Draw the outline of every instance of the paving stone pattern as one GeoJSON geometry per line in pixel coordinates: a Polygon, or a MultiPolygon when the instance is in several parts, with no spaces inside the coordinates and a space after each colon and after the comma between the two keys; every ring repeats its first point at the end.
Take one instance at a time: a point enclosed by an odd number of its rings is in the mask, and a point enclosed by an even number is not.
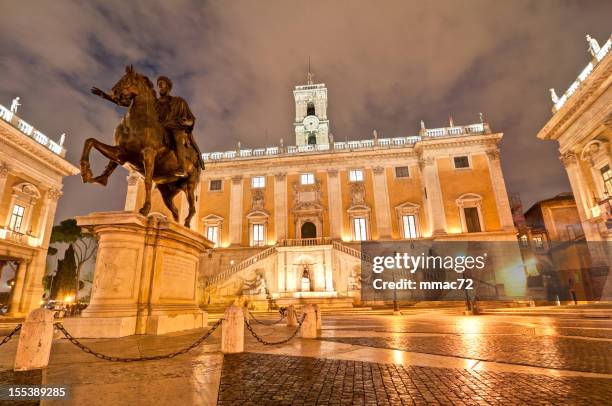
{"type": "Polygon", "coordinates": [[[455,369],[405,366],[400,365],[250,353],[225,355],[217,405],[398,405],[402,404],[483,405],[568,405],[604,405],[612,398],[612,379],[554,377],[527,374],[473,371],[455,369]]]}
{"type": "Polygon", "coordinates": [[[319,338],[325,340],[372,347],[395,349],[414,352],[450,356],[558,369],[611,374],[612,370],[612,342],[587,340],[549,336],[515,336],[475,335],[449,336],[425,336],[377,337],[337,337],[319,338]]]}

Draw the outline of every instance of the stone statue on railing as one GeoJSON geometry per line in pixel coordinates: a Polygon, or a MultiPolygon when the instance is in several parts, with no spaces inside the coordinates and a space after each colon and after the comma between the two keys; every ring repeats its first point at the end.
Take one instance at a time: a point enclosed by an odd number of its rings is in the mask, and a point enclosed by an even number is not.
{"type": "Polygon", "coordinates": [[[589,46],[589,51],[593,57],[597,57],[596,56],[600,51],[600,47],[597,40],[587,34],[586,37],[587,42],[589,46]]]}
{"type": "Polygon", "coordinates": [[[549,90],[551,95],[552,102],[555,104],[557,104],[559,101],[560,100],[554,88],[550,88],[549,90]]]}
{"type": "Polygon", "coordinates": [[[13,99],[11,104],[10,111],[14,114],[16,114],[19,106],[21,106],[21,103],[19,102],[20,98],[19,96],[13,99]]]}

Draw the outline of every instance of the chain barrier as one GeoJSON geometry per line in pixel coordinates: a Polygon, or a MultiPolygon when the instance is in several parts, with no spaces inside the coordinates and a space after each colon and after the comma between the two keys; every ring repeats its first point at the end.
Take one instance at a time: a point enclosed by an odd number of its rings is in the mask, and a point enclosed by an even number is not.
{"type": "Polygon", "coordinates": [[[286,313],[283,313],[280,318],[280,319],[277,320],[272,322],[266,322],[259,320],[256,318],[255,317],[251,311],[249,311],[249,314],[253,320],[259,324],[267,326],[270,326],[275,325],[279,323],[286,318],[286,313]]]}
{"type": "Polygon", "coordinates": [[[198,346],[212,334],[222,323],[223,319],[219,319],[208,331],[189,346],[178,351],[168,354],[151,356],[131,357],[126,357],[110,356],[97,352],[86,346],[79,341],[68,332],[61,323],[55,324],[55,327],[73,344],[85,352],[90,354],[98,358],[109,361],[122,362],[148,361],[166,359],[172,358],[185,353],[198,346]]]}
{"type": "Polygon", "coordinates": [[[22,328],[22,324],[18,324],[8,335],[6,335],[0,343],[0,347],[1,346],[5,344],[9,341],[10,341],[14,334],[15,334],[22,328]]]}
{"type": "Polygon", "coordinates": [[[261,337],[255,332],[250,324],[246,318],[244,321],[247,329],[257,341],[264,345],[273,345],[284,344],[288,342],[295,337],[300,330],[304,321],[306,317],[305,313],[298,322],[298,325],[295,331],[287,338],[283,340],[275,342],[270,342],[266,340],[261,337]]]}

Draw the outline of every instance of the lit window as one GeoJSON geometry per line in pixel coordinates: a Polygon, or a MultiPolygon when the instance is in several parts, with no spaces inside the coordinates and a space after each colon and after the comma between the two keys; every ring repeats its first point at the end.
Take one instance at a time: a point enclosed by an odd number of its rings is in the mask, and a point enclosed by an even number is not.
{"type": "Polygon", "coordinates": [[[536,235],[538,236],[533,236],[532,238],[534,245],[535,248],[543,248],[544,246],[544,244],[543,239],[541,235],[536,235]]]}
{"type": "Polygon", "coordinates": [[[364,218],[355,218],[353,219],[354,223],[354,231],[355,237],[354,235],[356,241],[363,241],[367,240],[366,223],[366,219],[364,218]]]}
{"type": "Polygon", "coordinates": [[[314,174],[310,173],[302,173],[300,176],[300,183],[303,185],[309,185],[314,184],[314,174]]]}
{"type": "Polygon", "coordinates": [[[264,245],[264,225],[262,224],[253,224],[252,227],[252,234],[253,246],[260,246],[264,245]]]}
{"type": "Polygon", "coordinates": [[[403,215],[402,217],[404,238],[408,239],[417,238],[416,224],[416,220],[415,215],[403,215]]]}
{"type": "Polygon", "coordinates": [[[456,156],[458,157],[454,157],[454,167],[457,169],[468,168],[470,167],[469,162],[469,160],[467,156],[456,156]]]}
{"type": "Polygon", "coordinates": [[[209,190],[212,191],[220,191],[222,188],[222,181],[221,179],[217,179],[215,180],[211,180],[209,186],[209,190]]]}
{"type": "Polygon", "coordinates": [[[254,176],[256,177],[252,177],[251,182],[252,188],[264,188],[265,186],[265,177],[263,176],[254,176]]]}
{"type": "Polygon", "coordinates": [[[520,238],[520,244],[523,246],[528,246],[529,244],[528,240],[528,236],[526,235],[521,235],[520,238]]]}
{"type": "Polygon", "coordinates": [[[216,247],[218,243],[218,235],[219,227],[217,226],[209,226],[207,227],[206,238],[215,244],[216,247]]]}
{"type": "Polygon", "coordinates": [[[13,207],[13,209],[10,220],[9,227],[10,229],[15,231],[19,231],[23,220],[25,208],[22,206],[15,204],[13,207]]]}
{"type": "Polygon", "coordinates": [[[396,178],[408,178],[409,176],[409,170],[408,166],[404,166],[400,167],[396,167],[395,170],[396,178]]]}
{"type": "Polygon", "coordinates": [[[609,165],[606,165],[600,169],[601,174],[604,186],[604,192],[607,197],[612,197],[612,170],[611,170],[609,165]]]}
{"type": "Polygon", "coordinates": [[[349,173],[349,180],[352,182],[362,182],[364,177],[363,176],[363,171],[361,170],[350,170],[349,173]]]}

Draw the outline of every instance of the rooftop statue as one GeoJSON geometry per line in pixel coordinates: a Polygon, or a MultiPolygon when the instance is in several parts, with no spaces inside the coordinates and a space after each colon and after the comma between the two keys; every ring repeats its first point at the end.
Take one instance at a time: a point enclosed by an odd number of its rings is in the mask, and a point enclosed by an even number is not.
{"type": "Polygon", "coordinates": [[[586,35],[586,39],[589,46],[589,51],[594,58],[600,51],[600,47],[598,41],[589,35],[586,35]]]}
{"type": "Polygon", "coordinates": [[[12,100],[10,111],[15,114],[16,114],[19,106],[21,106],[21,105],[20,101],[19,103],[20,97],[16,97],[16,98],[12,100]]]}
{"type": "Polygon", "coordinates": [[[91,88],[92,93],[120,106],[129,108],[114,132],[114,145],[109,145],[92,138],[86,139],[81,159],[81,175],[84,183],[98,183],[105,186],[109,177],[118,165],[128,165],[143,175],[146,195],[144,204],[139,212],[144,215],[149,214],[151,207],[151,190],[154,182],[161,194],[165,204],[171,212],[175,221],[179,221],[178,211],[172,200],[181,191],[186,193],[189,209],[184,225],[188,227],[195,212],[195,190],[199,180],[201,171],[204,167],[202,158],[192,133],[195,119],[184,99],[169,95],[173,83],[166,77],[157,78],[160,95],[158,99],[152,83],[145,75],[137,73],[132,66],[127,66],[123,77],[115,84],[109,95],[96,87],[91,88]],[[89,161],[89,154],[93,147],[110,160],[102,174],[94,178],[89,161]]]}

